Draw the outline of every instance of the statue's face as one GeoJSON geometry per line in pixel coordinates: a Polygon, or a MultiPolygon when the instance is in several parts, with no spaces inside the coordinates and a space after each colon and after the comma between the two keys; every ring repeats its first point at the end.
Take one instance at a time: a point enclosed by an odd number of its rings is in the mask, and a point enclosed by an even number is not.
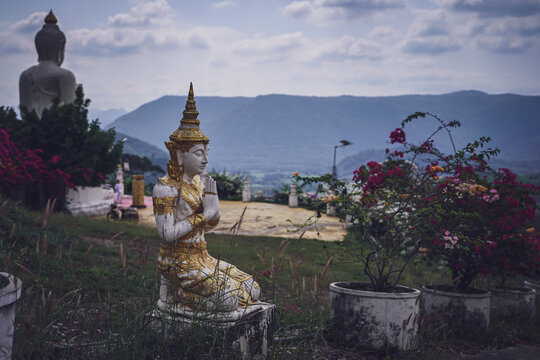
{"type": "Polygon", "coordinates": [[[192,176],[199,175],[203,173],[208,162],[207,158],[208,152],[208,145],[202,144],[197,144],[190,148],[189,152],[185,152],[178,151],[178,157],[179,161],[183,166],[184,172],[192,176]]]}

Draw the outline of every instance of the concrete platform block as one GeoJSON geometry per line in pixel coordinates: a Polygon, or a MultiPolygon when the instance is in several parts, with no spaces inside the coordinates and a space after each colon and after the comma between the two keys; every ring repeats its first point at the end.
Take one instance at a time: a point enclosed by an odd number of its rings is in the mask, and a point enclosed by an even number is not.
{"type": "Polygon", "coordinates": [[[275,305],[261,302],[257,302],[247,308],[225,313],[215,312],[196,312],[189,309],[171,309],[161,306],[151,314],[150,324],[152,329],[157,332],[163,332],[165,337],[169,339],[181,338],[196,326],[216,330],[223,338],[224,343],[234,351],[240,352],[243,358],[257,360],[267,358],[272,341],[275,322],[275,305]]]}

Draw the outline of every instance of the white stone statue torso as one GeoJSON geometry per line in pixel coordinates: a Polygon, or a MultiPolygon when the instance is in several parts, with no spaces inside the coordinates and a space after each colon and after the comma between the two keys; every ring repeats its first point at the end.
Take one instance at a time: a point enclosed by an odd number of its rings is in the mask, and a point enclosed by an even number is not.
{"type": "Polygon", "coordinates": [[[74,74],[69,70],[61,68],[53,61],[42,61],[37,65],[30,67],[21,74],[19,82],[20,98],[20,105],[24,106],[30,111],[34,110],[39,117],[41,117],[43,110],[51,106],[53,99],[59,98],[61,104],[72,103],[75,99],[75,91],[77,86],[74,74]]]}

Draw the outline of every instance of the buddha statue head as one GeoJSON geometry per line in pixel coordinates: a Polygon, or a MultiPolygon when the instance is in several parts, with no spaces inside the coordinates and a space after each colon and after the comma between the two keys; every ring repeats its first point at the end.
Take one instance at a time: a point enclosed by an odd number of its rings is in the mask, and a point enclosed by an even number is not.
{"type": "Polygon", "coordinates": [[[51,10],[45,18],[45,23],[40,31],[35,35],[35,44],[38,55],[38,62],[50,60],[54,62],[59,66],[61,65],[64,59],[64,53],[66,41],[66,37],[57,24],[57,19],[51,10]]]}
{"type": "Polygon", "coordinates": [[[168,141],[165,144],[170,154],[170,160],[167,167],[169,176],[178,181],[180,181],[185,172],[191,176],[199,175],[203,172],[207,162],[207,157],[209,138],[200,130],[199,126],[200,122],[197,118],[198,114],[194,97],[193,86],[191,82],[187,101],[181,122],[180,127],[171,134],[168,141]]]}

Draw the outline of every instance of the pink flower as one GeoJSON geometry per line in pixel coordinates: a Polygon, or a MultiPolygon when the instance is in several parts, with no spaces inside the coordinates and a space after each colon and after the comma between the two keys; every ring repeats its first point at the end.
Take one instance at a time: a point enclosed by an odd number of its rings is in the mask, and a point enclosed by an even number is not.
{"type": "Polygon", "coordinates": [[[61,161],[61,157],[57,155],[56,155],[52,157],[51,156],[50,162],[54,164],[57,164],[60,159],[61,161]]]}

